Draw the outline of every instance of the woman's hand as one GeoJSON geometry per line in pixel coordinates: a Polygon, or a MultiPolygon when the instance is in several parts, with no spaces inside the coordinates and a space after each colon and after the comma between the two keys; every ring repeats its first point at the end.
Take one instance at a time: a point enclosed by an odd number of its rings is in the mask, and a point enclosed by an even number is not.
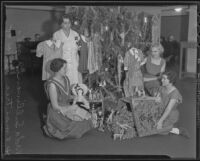
{"type": "Polygon", "coordinates": [[[80,106],[82,106],[86,108],[86,109],[90,109],[90,108],[89,104],[85,104],[85,103],[80,106]]]}
{"type": "Polygon", "coordinates": [[[73,100],[73,105],[75,105],[78,99],[76,96],[75,96],[73,100]]]}
{"type": "Polygon", "coordinates": [[[163,123],[163,121],[159,120],[161,121],[158,121],[156,125],[158,130],[161,129],[162,129],[163,123]]]}
{"type": "Polygon", "coordinates": [[[161,103],[161,97],[159,96],[157,96],[155,100],[155,102],[160,103],[161,103]]]}
{"type": "Polygon", "coordinates": [[[61,113],[65,116],[68,111],[68,108],[64,107],[63,106],[60,110],[61,113]]]}
{"type": "Polygon", "coordinates": [[[141,62],[140,66],[144,65],[145,63],[146,65],[147,59],[148,58],[143,58],[145,59],[141,62]]]}

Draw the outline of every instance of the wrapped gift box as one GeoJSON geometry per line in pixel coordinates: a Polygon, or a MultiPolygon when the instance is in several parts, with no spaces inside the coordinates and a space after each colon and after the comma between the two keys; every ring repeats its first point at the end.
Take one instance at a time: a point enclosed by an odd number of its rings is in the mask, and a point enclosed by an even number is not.
{"type": "Polygon", "coordinates": [[[135,125],[138,136],[141,137],[154,134],[156,133],[156,124],[162,115],[164,111],[164,106],[160,103],[156,102],[154,98],[147,97],[145,98],[132,98],[132,109],[135,125]]]}

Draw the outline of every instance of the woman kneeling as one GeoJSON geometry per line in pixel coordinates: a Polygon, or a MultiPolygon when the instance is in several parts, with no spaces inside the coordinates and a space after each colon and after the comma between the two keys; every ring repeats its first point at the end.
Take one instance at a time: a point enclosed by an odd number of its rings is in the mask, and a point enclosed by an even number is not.
{"type": "Polygon", "coordinates": [[[65,60],[58,58],[51,61],[50,68],[54,73],[54,74],[45,84],[45,89],[48,97],[50,101],[48,105],[47,118],[46,123],[44,127],[44,131],[48,136],[53,137],[60,139],[69,138],[79,138],[84,134],[93,128],[94,128],[92,118],[90,119],[85,119],[80,117],[71,111],[78,109],[77,105],[70,104],[72,100],[72,96],[70,94],[70,83],[68,78],[65,74],[67,69],[67,63],[65,60]]]}

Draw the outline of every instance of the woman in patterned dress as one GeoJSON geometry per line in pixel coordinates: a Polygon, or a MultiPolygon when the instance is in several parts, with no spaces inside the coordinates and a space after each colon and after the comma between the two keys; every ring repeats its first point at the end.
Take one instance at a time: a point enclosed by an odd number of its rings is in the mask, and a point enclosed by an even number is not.
{"type": "Polygon", "coordinates": [[[44,127],[44,131],[48,136],[53,137],[58,139],[73,138],[79,138],[84,134],[93,128],[94,126],[92,119],[88,120],[83,120],[81,119],[77,116],[72,113],[71,109],[76,109],[76,106],[70,104],[71,101],[73,101],[71,96],[70,95],[70,83],[68,78],[65,74],[67,69],[67,64],[65,60],[58,58],[52,61],[50,65],[50,69],[55,73],[53,77],[48,80],[47,81],[45,85],[46,92],[48,97],[50,101],[48,105],[47,118],[46,123],[44,127]]]}

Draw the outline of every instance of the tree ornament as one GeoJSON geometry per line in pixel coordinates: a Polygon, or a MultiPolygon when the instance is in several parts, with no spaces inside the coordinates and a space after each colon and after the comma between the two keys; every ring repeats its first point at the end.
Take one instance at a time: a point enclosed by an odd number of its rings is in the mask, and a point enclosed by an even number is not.
{"type": "Polygon", "coordinates": [[[106,32],[107,30],[108,32],[109,28],[106,24],[105,29],[106,32]]]}
{"type": "Polygon", "coordinates": [[[75,20],[74,25],[78,25],[79,24],[77,20],[76,22],[75,20]]]}
{"type": "Polygon", "coordinates": [[[132,43],[130,42],[129,41],[127,45],[128,47],[129,48],[130,48],[132,43]]]}
{"type": "Polygon", "coordinates": [[[144,23],[147,23],[147,17],[144,17],[144,23]]]}
{"type": "Polygon", "coordinates": [[[124,39],[125,37],[125,32],[122,32],[120,35],[121,39],[124,39]]]}

